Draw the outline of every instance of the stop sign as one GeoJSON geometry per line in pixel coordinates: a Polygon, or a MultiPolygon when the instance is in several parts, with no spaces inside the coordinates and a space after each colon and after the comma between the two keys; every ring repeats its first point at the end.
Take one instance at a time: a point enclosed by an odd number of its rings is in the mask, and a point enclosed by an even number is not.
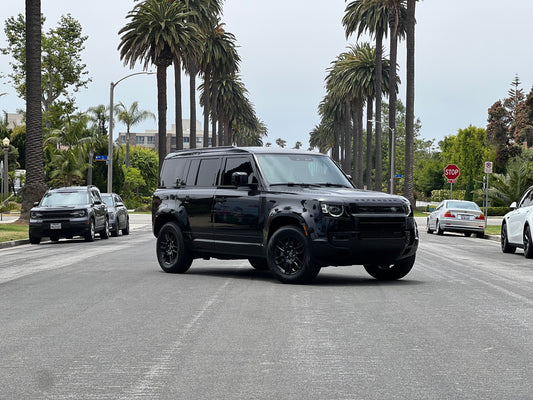
{"type": "Polygon", "coordinates": [[[454,164],[450,164],[446,166],[444,170],[444,174],[447,179],[453,181],[457,179],[460,173],[460,171],[458,167],[454,164]]]}

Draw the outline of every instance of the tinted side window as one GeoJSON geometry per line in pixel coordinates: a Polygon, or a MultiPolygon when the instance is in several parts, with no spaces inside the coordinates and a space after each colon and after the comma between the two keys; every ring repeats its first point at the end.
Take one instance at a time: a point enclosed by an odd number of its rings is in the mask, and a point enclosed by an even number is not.
{"type": "Polygon", "coordinates": [[[216,158],[212,158],[210,159],[203,159],[200,164],[197,178],[196,182],[196,186],[203,187],[207,187],[214,186],[217,179],[219,171],[220,159],[216,158]]]}
{"type": "Polygon", "coordinates": [[[533,203],[533,198],[532,200],[533,194],[533,190],[531,190],[527,192],[526,193],[523,197],[520,204],[520,207],[524,207],[531,206],[533,203]]]}
{"type": "Polygon", "coordinates": [[[189,186],[194,186],[196,183],[196,179],[198,172],[200,161],[199,159],[193,159],[191,161],[186,180],[186,185],[189,186]]]}
{"type": "Polygon", "coordinates": [[[227,158],[224,170],[221,184],[226,186],[231,185],[231,177],[234,172],[244,172],[250,175],[254,172],[252,166],[250,159],[247,157],[236,157],[232,158],[227,158]]]}
{"type": "Polygon", "coordinates": [[[160,186],[169,188],[183,186],[181,185],[185,184],[187,168],[186,167],[188,159],[184,158],[178,158],[174,159],[167,159],[164,164],[162,170],[160,180],[160,186]]]}

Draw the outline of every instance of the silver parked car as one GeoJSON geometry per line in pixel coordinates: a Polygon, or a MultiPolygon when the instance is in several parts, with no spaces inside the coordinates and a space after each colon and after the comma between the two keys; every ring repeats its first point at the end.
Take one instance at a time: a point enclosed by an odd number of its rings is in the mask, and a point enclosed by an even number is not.
{"type": "Polygon", "coordinates": [[[533,222],[533,186],[527,189],[518,204],[514,202],[509,206],[512,210],[505,215],[502,220],[501,233],[501,248],[504,253],[514,253],[517,247],[523,249],[525,258],[533,258],[532,226],[533,222]]]}
{"type": "Polygon", "coordinates": [[[485,216],[477,204],[471,201],[455,200],[443,200],[437,207],[427,218],[427,232],[432,234],[435,230],[440,236],[446,231],[463,233],[467,238],[474,232],[479,239],[484,237],[485,225],[485,216]]]}
{"type": "Polygon", "coordinates": [[[101,195],[103,200],[107,207],[108,214],[109,220],[109,229],[112,236],[118,236],[118,232],[121,231],[123,235],[129,235],[129,216],[128,211],[123,201],[119,195],[115,193],[102,193],[101,195]]]}

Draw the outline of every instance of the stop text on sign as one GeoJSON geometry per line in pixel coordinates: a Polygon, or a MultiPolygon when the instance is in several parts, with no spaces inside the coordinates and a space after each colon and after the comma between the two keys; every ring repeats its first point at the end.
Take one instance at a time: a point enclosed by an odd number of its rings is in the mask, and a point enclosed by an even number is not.
{"type": "Polygon", "coordinates": [[[456,180],[457,178],[460,174],[460,169],[454,164],[450,164],[445,167],[444,172],[445,177],[449,180],[456,180]]]}

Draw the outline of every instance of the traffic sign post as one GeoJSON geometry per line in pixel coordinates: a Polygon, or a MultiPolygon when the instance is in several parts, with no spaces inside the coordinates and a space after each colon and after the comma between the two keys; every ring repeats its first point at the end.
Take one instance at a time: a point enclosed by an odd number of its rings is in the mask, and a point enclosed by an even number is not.
{"type": "Polygon", "coordinates": [[[450,184],[450,198],[453,199],[453,183],[456,183],[458,177],[459,177],[460,173],[460,169],[454,164],[449,164],[445,167],[444,171],[444,175],[447,179],[450,184]]]}
{"type": "Polygon", "coordinates": [[[486,191],[485,204],[485,227],[487,226],[488,208],[488,200],[489,180],[489,174],[492,173],[493,165],[493,163],[489,161],[488,160],[485,164],[484,172],[486,173],[486,183],[485,187],[486,191]]]}

